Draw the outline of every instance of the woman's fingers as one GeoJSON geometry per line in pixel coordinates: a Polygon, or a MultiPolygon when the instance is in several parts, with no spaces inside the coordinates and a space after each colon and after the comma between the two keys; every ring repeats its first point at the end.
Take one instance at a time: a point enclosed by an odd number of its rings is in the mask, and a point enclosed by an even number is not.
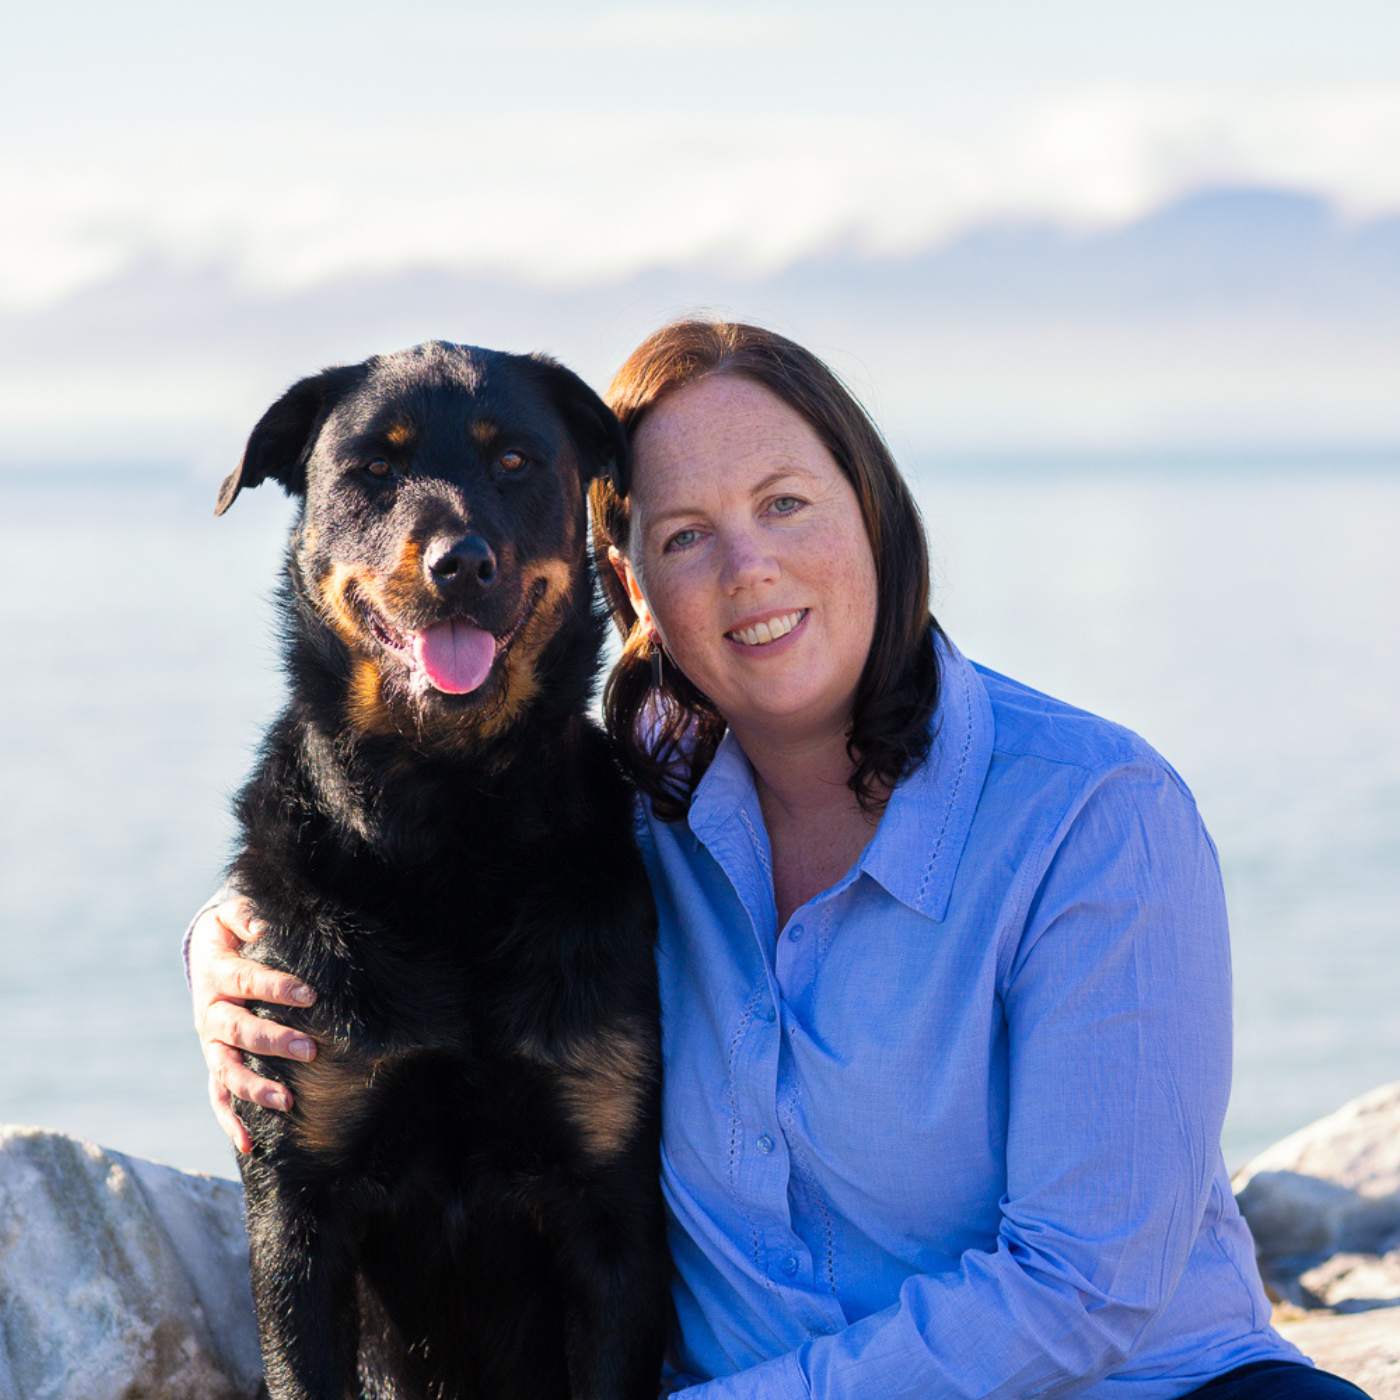
{"type": "Polygon", "coordinates": [[[292,1107],[292,1096],[285,1086],[257,1075],[245,1064],[240,1054],[227,1045],[216,1041],[205,1041],[204,1046],[205,1057],[212,1078],[230,1096],[277,1111],[286,1112],[292,1107]]]}
{"type": "Polygon", "coordinates": [[[280,1005],[303,1006],[311,1004],[315,998],[314,992],[292,975],[242,957],[233,952],[212,953],[207,961],[210,989],[215,997],[228,997],[244,1000],[257,1000],[280,1005]]]}
{"type": "Polygon", "coordinates": [[[252,1138],[232,1107],[235,1097],[282,1113],[292,1108],[292,1095],[286,1087],[256,1074],[245,1062],[243,1052],[308,1061],[315,1057],[315,1042],[303,1032],[256,1016],[245,1008],[248,1001],[294,1006],[309,1006],[315,999],[314,991],[289,974],[242,956],[244,945],[259,938],[267,929],[249,900],[236,896],[206,911],[197,921],[191,936],[189,965],[196,1026],[210,1075],[208,1096],[217,1121],[240,1153],[251,1152],[252,1138]]]}
{"type": "Polygon", "coordinates": [[[235,896],[214,907],[210,912],[229,934],[240,942],[253,941],[267,931],[267,923],[258,916],[252,901],[242,896],[235,896]]]}
{"type": "Polygon", "coordinates": [[[232,1097],[217,1076],[211,1072],[208,1079],[210,1103],[217,1121],[240,1154],[246,1155],[252,1148],[251,1136],[232,1108],[232,1097]]]}
{"type": "Polygon", "coordinates": [[[206,1009],[219,999],[259,1000],[281,1005],[306,1006],[315,1002],[315,992],[292,975],[243,957],[242,948],[252,937],[248,924],[258,925],[249,901],[238,897],[208,910],[195,922],[189,950],[189,969],[197,1025],[206,1009]]]}
{"type": "Polygon", "coordinates": [[[314,1041],[303,1032],[256,1016],[236,1003],[217,999],[206,1008],[201,1025],[201,1039],[206,1043],[215,1043],[260,1055],[295,1059],[306,1061],[313,1059],[316,1052],[314,1041]]]}

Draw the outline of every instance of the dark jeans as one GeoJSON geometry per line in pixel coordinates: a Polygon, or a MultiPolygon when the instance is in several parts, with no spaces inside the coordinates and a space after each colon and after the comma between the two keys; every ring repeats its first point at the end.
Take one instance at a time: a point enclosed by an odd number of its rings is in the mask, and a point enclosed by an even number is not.
{"type": "Polygon", "coordinates": [[[1210,1400],[1358,1400],[1369,1400],[1365,1393],[1350,1382],[1329,1373],[1297,1363],[1281,1361],[1261,1361],[1243,1366],[1214,1378],[1204,1386],[1190,1393],[1190,1397],[1206,1397],[1210,1400]]]}

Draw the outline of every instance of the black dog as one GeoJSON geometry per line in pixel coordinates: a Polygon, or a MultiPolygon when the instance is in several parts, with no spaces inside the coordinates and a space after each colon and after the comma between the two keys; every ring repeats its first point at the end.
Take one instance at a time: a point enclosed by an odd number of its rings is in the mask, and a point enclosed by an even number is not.
{"type": "Polygon", "coordinates": [[[631,835],[631,797],[587,711],[604,623],[593,599],[582,494],[588,479],[625,462],[626,440],[598,396],[554,361],[437,342],[302,379],[261,417],[215,511],[270,476],[304,500],[291,540],[282,598],[291,696],[237,805],[244,845],[229,874],[271,925],[254,954],[318,989],[312,1009],[257,1008],[317,1039],[314,1062],[249,1058],[257,1073],[286,1082],[295,1098],[291,1115],[238,1105],[256,1146],[243,1162],[255,1298],[268,1386],[275,1399],[653,1397],[657,1394],[668,1284],[658,1180],[659,1048],[652,903],[631,835]]]}

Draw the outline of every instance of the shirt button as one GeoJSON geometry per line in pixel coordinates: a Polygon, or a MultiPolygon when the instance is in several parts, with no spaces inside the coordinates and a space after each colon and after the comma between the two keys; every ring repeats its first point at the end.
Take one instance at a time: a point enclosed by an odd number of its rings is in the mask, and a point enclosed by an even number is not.
{"type": "Polygon", "coordinates": [[[797,941],[802,937],[804,930],[804,926],[800,923],[792,926],[789,932],[789,938],[793,941],[797,941]]]}
{"type": "Polygon", "coordinates": [[[790,1254],[784,1258],[781,1265],[783,1273],[789,1276],[793,1276],[798,1272],[799,1266],[799,1261],[796,1256],[790,1254]]]}
{"type": "Polygon", "coordinates": [[[760,1152],[766,1155],[771,1153],[774,1148],[774,1140],[766,1133],[759,1136],[756,1144],[760,1152]]]}

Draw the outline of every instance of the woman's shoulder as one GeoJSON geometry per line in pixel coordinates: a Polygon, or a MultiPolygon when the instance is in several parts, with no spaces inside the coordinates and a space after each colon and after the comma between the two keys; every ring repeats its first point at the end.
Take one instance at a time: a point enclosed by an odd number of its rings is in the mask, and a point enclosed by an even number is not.
{"type": "Polygon", "coordinates": [[[1023,759],[1076,768],[1091,784],[1107,774],[1126,769],[1154,772],[1187,792],[1186,785],[1171,764],[1143,737],[1125,725],[1076,706],[980,664],[971,663],[985,690],[993,719],[993,754],[1009,761],[1023,759]]]}
{"type": "Polygon", "coordinates": [[[986,693],[993,733],[987,775],[978,805],[982,822],[1025,834],[1026,869],[1044,869],[1057,852],[1141,839],[1158,849],[1168,845],[1214,848],[1191,789],[1170,762],[1134,730],[977,664],[974,670],[986,693]]]}

